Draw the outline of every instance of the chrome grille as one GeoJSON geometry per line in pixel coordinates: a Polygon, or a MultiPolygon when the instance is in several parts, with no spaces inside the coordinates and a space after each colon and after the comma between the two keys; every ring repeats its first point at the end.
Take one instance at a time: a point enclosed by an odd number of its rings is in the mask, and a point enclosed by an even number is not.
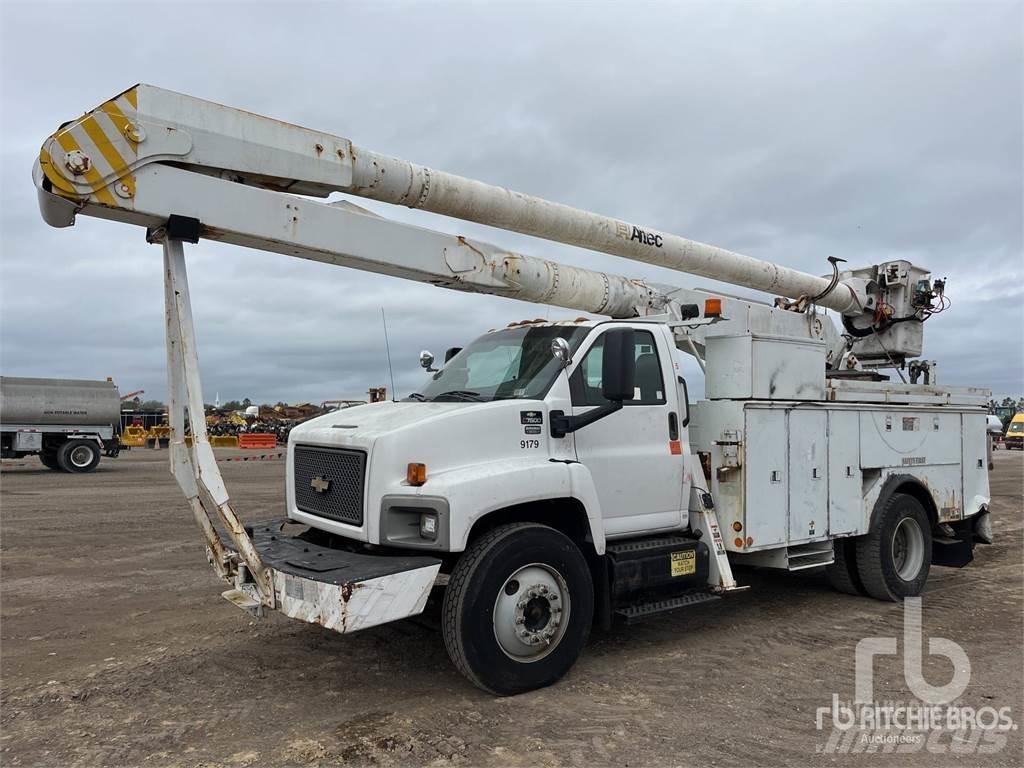
{"type": "Polygon", "coordinates": [[[300,511],[352,525],[361,525],[363,521],[363,504],[366,454],[362,451],[297,445],[294,450],[294,476],[296,505],[300,511]]]}

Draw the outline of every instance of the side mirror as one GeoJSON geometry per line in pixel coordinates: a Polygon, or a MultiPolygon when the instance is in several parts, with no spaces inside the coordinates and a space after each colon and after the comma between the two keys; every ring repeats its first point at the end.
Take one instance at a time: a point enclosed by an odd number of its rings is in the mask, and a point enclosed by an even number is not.
{"type": "Polygon", "coordinates": [[[431,367],[434,361],[434,357],[432,353],[426,350],[422,350],[419,357],[419,362],[422,368],[423,368],[428,372],[436,372],[436,370],[431,367]]]}
{"type": "Polygon", "coordinates": [[[555,337],[551,342],[551,355],[560,362],[562,368],[566,367],[572,362],[571,357],[571,349],[569,344],[564,337],[555,337]]]}
{"type": "Polygon", "coordinates": [[[614,402],[633,400],[635,389],[635,353],[634,330],[630,328],[615,328],[605,332],[604,337],[602,360],[602,396],[607,400],[614,402]]]}
{"type": "MultiPolygon", "coordinates": [[[[550,433],[553,438],[561,438],[623,409],[623,401],[634,399],[636,371],[634,332],[633,328],[614,328],[603,333],[601,392],[608,402],[579,415],[568,415],[559,410],[550,411],[550,433]]],[[[569,362],[569,345],[564,339],[556,338],[551,343],[552,354],[566,366],[569,362]]]]}

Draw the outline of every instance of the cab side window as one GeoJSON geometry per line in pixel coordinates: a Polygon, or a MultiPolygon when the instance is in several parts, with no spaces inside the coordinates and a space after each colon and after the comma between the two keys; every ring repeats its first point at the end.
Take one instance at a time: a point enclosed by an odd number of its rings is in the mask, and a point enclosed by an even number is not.
{"type": "MultiPolygon", "coordinates": [[[[634,399],[622,403],[626,406],[635,405],[658,405],[666,403],[665,392],[658,355],[653,335],[650,331],[636,330],[634,336],[634,354],[636,362],[636,374],[634,399]]],[[[570,388],[573,406],[598,406],[608,403],[601,395],[602,363],[604,340],[603,334],[590,348],[570,378],[570,388]]]]}

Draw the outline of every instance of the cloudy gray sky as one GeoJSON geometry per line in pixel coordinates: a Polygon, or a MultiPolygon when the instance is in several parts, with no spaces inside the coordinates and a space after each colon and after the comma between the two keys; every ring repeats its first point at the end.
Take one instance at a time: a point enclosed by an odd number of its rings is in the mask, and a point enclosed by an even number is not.
{"type": "MultiPolygon", "coordinates": [[[[58,126],[139,80],[347,137],[369,148],[821,274],[831,254],[858,265],[905,257],[947,278],[952,310],[928,321],[924,356],[939,360],[941,382],[989,387],[998,395],[1024,395],[1024,244],[1022,240],[1022,3],[910,3],[461,4],[337,3],[70,4],[4,2],[0,8],[0,131],[0,362],[4,375],[114,377],[123,392],[138,389],[163,400],[165,383],[160,252],[135,228],[80,217],[74,229],[50,230],[39,218],[29,172],[42,140],[58,126]]],[[[359,395],[372,385],[388,384],[379,309],[386,309],[398,390],[408,393],[423,381],[415,359],[421,347],[441,351],[512,319],[573,314],[500,299],[460,293],[203,241],[188,251],[206,398],[300,401],[359,395]]],[[[379,212],[544,257],[666,283],[707,285],[703,279],[417,212],[377,206],[379,212]]]]}

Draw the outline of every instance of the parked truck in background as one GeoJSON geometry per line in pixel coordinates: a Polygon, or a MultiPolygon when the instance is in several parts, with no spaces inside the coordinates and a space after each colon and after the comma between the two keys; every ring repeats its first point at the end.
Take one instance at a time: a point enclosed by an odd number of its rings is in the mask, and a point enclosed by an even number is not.
{"type": "Polygon", "coordinates": [[[991,543],[985,424],[988,390],[938,385],[935,361],[921,360],[925,322],[949,307],[945,280],[898,257],[847,271],[833,258],[827,278],[379,154],[349,140],[140,84],[62,127],[44,143],[34,175],[44,220],[65,228],[83,214],[147,228],[147,241],[163,245],[171,467],[206,541],[211,566],[230,585],[223,597],[256,616],[268,609],[345,633],[419,614],[432,593],[442,598],[443,640],[455,665],[477,686],[502,695],[552,684],[573,665],[592,628],[720,599],[740,589],[733,564],[796,570],[824,566],[838,590],[892,602],[922,594],[932,565],[962,567],[971,562],[976,542],[991,543]],[[306,421],[289,434],[282,518],[245,526],[234,510],[207,438],[184,245],[204,238],[455,289],[506,297],[574,311],[565,321],[523,320],[468,341],[435,370],[430,352],[421,355],[431,378],[404,399],[358,406],[306,421]],[[602,252],[767,293],[768,302],[639,280],[514,252],[482,241],[389,220],[347,201],[319,202],[336,192],[365,197],[602,252]],[[705,399],[692,402],[674,356],[692,354],[704,374],[705,399]],[[193,444],[184,442],[187,409],[193,444]]]}
{"type": "Polygon", "coordinates": [[[1013,449],[1024,450],[1024,412],[1014,414],[1007,427],[1004,437],[1004,444],[1007,449],[1013,449]]]}
{"type": "Polygon", "coordinates": [[[30,455],[38,455],[42,463],[50,469],[76,473],[91,472],[98,466],[102,455],[116,456],[119,449],[118,434],[120,426],[120,397],[116,385],[110,381],[9,377],[0,377],[0,452],[3,458],[19,458],[30,455]]]}

